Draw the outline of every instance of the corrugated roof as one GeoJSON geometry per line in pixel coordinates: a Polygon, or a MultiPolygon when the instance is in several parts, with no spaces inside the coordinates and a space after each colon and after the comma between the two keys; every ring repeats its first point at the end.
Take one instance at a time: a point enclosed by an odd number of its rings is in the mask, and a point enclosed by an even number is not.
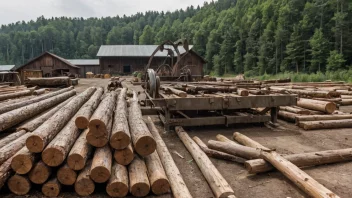
{"type": "Polygon", "coordinates": [[[99,65],[99,59],[67,59],[67,61],[74,65],[78,65],[76,66],[83,65],[99,65]]]}
{"type": "Polygon", "coordinates": [[[0,71],[8,71],[12,70],[15,66],[16,65],[0,65],[0,71]]]}
{"type": "MultiPolygon", "coordinates": [[[[116,56],[123,57],[148,57],[152,55],[152,54],[158,46],[159,45],[102,45],[99,50],[97,54],[97,57],[112,57],[116,56]]],[[[166,57],[167,55],[167,51],[165,50],[162,52],[160,51],[155,54],[155,57],[166,57]]],[[[180,53],[182,54],[186,52],[186,50],[181,46],[178,47],[180,53]]],[[[173,47],[169,47],[166,45],[164,46],[167,48],[173,49],[173,47]]],[[[189,45],[189,49],[192,49],[193,45],[189,45]]],[[[175,54],[176,56],[176,51],[175,54]]]]}

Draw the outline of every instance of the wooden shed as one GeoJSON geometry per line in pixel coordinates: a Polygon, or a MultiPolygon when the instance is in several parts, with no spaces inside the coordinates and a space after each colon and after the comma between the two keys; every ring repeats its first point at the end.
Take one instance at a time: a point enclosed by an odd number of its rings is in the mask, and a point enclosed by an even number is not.
{"type": "MultiPolygon", "coordinates": [[[[132,73],[136,71],[143,71],[145,67],[148,63],[150,57],[155,50],[159,46],[155,45],[104,45],[100,47],[98,52],[97,57],[99,57],[101,73],[105,73],[123,75],[127,75],[132,73]]],[[[179,50],[182,56],[184,56],[180,64],[182,66],[187,66],[191,69],[192,76],[198,77],[203,77],[203,65],[207,62],[192,49],[193,46],[189,46],[190,50],[186,55],[186,50],[180,46],[178,50],[179,50]]],[[[167,50],[156,52],[153,60],[151,64],[151,68],[155,70],[164,63],[171,65],[177,61],[176,54],[173,59],[167,56],[168,54],[167,50]]]]}
{"type": "Polygon", "coordinates": [[[99,59],[67,59],[67,61],[76,66],[80,67],[80,77],[82,78],[86,78],[86,74],[87,72],[91,72],[94,74],[100,74],[100,70],[99,59]]]}
{"type": "Polygon", "coordinates": [[[26,63],[26,64],[14,68],[20,75],[22,83],[23,81],[24,83],[24,79],[28,77],[50,77],[67,76],[69,75],[78,77],[80,73],[80,69],[79,67],[72,64],[65,59],[49,52],[44,52],[42,54],[26,63]]]}

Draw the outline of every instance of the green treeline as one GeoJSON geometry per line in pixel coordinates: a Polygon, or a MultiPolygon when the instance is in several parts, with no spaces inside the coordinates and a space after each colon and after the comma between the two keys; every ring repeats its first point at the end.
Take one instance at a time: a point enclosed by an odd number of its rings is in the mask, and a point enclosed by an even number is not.
{"type": "Polygon", "coordinates": [[[45,51],[49,51],[66,58],[94,58],[100,46],[106,44],[158,44],[166,40],[174,41],[180,38],[187,38],[197,52],[206,58],[208,62],[204,72],[219,75],[244,73],[248,76],[273,75],[282,72],[303,72],[307,73],[326,72],[348,69],[352,66],[352,0],[220,0],[210,3],[206,3],[201,7],[190,7],[172,12],[157,12],[151,11],[130,16],[97,18],[49,18],[39,17],[36,21],[22,22],[1,26],[0,33],[0,64],[21,64],[45,51]]]}

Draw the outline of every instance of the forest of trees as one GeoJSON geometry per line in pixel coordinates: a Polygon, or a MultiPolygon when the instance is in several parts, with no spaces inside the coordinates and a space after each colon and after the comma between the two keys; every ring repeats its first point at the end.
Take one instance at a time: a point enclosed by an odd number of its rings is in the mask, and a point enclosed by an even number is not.
{"type": "Polygon", "coordinates": [[[311,73],[349,69],[352,65],[352,0],[219,0],[196,7],[191,6],[184,10],[181,9],[173,12],[160,12],[150,11],[129,16],[122,16],[98,18],[49,18],[39,17],[36,21],[20,22],[0,26],[0,64],[13,64],[20,65],[45,51],[49,51],[65,58],[73,59],[78,58],[96,58],[96,53],[101,45],[110,44],[158,44],[166,40],[175,41],[180,38],[187,38],[197,52],[208,61],[204,72],[219,75],[244,73],[248,76],[255,76],[289,71],[311,73]]]}

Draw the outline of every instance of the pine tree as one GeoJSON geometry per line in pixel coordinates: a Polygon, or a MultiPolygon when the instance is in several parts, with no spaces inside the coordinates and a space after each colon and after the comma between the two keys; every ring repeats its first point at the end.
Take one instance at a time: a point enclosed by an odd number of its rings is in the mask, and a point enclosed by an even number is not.
{"type": "Polygon", "coordinates": [[[327,39],[325,39],[321,28],[317,29],[316,29],[314,34],[309,41],[310,47],[311,45],[312,52],[311,67],[311,71],[320,71],[324,68],[321,67],[324,65],[327,55],[327,51],[328,43],[327,39]]]}

